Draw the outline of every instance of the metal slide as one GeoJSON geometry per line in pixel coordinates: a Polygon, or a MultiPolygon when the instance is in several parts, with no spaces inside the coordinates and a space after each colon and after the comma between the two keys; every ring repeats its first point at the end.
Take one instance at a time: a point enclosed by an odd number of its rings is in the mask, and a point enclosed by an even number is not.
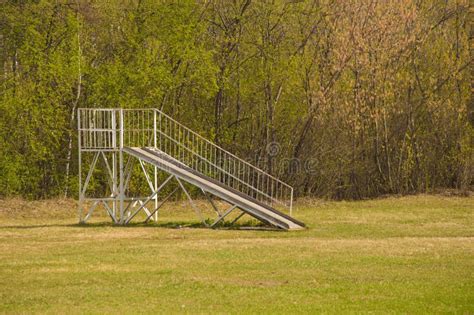
{"type": "Polygon", "coordinates": [[[231,224],[246,214],[272,226],[287,230],[303,229],[305,224],[292,218],[293,198],[293,187],[249,162],[237,156],[190,129],[158,109],[87,108],[78,110],[79,180],[79,221],[85,224],[97,207],[104,207],[108,214],[116,224],[128,224],[141,211],[146,213],[146,223],[150,220],[158,221],[158,209],[169,197],[162,199],[158,196],[165,184],[174,178],[185,193],[195,211],[200,217],[203,224],[208,225],[183,185],[182,180],[202,189],[218,216],[211,227],[216,226],[235,210],[241,210],[240,214],[231,224]],[[131,195],[129,184],[134,164],[138,161],[150,190],[150,195],[140,196],[131,195]],[[102,173],[107,176],[109,186],[103,195],[88,195],[88,188],[94,175],[94,170],[102,166],[102,173]],[[230,203],[231,207],[221,214],[208,194],[214,195],[230,203]],[[158,169],[167,172],[171,175],[163,182],[159,184],[157,175],[158,169]],[[153,165],[153,174],[149,173],[150,169],[145,168],[144,163],[153,165]],[[84,170],[88,170],[83,180],[83,165],[89,167],[84,170]]]}
{"type": "Polygon", "coordinates": [[[223,184],[218,181],[196,171],[166,154],[156,149],[150,148],[126,147],[123,151],[137,158],[147,162],[171,174],[212,194],[237,206],[246,213],[257,219],[279,228],[286,230],[293,230],[302,229],[306,226],[301,222],[269,206],[264,204],[253,198],[223,184]]]}

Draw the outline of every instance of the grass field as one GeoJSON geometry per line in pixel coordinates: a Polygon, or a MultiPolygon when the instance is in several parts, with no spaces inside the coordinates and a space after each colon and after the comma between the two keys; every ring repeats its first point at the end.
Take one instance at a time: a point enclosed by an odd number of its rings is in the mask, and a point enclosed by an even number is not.
{"type": "Polygon", "coordinates": [[[296,232],[223,230],[213,230],[198,228],[170,228],[174,222],[196,223],[196,216],[189,207],[181,203],[169,203],[162,212],[161,225],[114,227],[101,212],[89,226],[77,226],[75,203],[69,200],[33,202],[18,200],[0,200],[0,313],[167,313],[171,312],[204,313],[352,313],[356,312],[395,313],[474,313],[474,197],[414,196],[355,202],[298,201],[294,215],[309,225],[309,230],[296,232]]]}

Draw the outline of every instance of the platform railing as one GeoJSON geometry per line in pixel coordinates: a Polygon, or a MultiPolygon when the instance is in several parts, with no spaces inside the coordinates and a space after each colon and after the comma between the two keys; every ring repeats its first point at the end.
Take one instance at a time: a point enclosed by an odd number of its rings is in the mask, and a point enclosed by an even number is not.
{"type": "Polygon", "coordinates": [[[85,151],[104,150],[119,150],[124,147],[146,147],[158,150],[172,157],[190,168],[224,184],[263,203],[282,210],[292,211],[293,188],[289,185],[222,148],[183,125],[161,111],[156,109],[79,109],[78,115],[80,148],[85,151]]]}
{"type": "Polygon", "coordinates": [[[118,144],[117,139],[119,135],[119,115],[117,115],[117,109],[79,109],[77,117],[78,121],[78,133],[79,149],[83,151],[108,150],[114,150],[118,149],[118,144]]]}

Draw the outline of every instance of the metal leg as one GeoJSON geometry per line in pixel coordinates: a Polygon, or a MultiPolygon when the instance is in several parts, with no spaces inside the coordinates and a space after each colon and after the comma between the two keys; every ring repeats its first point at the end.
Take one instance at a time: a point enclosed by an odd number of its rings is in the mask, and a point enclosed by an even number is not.
{"type": "Polygon", "coordinates": [[[123,155],[124,141],[124,126],[123,113],[123,109],[120,109],[119,112],[120,113],[119,118],[119,128],[120,132],[119,143],[119,189],[120,219],[120,223],[123,224],[125,219],[124,214],[124,200],[125,196],[124,175],[124,159],[123,155]]]}
{"type": "MultiPolygon", "coordinates": [[[[78,192],[79,192],[78,211],[79,223],[83,223],[82,217],[83,215],[83,201],[84,197],[82,193],[82,149],[81,151],[82,145],[82,135],[80,131],[78,131],[78,179],[79,183],[78,192]]],[[[77,123],[78,129],[80,128],[81,124],[81,112],[82,111],[78,110],[77,119],[77,123]]]]}
{"type": "MultiPolygon", "coordinates": [[[[154,166],[154,191],[156,191],[158,186],[158,170],[156,166],[154,166]]],[[[155,213],[154,220],[156,223],[158,220],[158,210],[157,212],[158,206],[158,195],[155,195],[154,204],[155,202],[155,209],[157,209],[153,212],[155,213]]],[[[156,147],[156,130],[154,134],[155,144],[155,149],[156,147]]],[[[156,129],[156,117],[154,121],[155,125],[155,131],[156,129]]],[[[155,116],[156,116],[156,112],[154,112],[155,116]]]]}
{"type": "MultiPolygon", "coordinates": [[[[156,149],[157,147],[157,112],[153,110],[153,148],[156,149]]],[[[157,189],[158,175],[158,171],[156,166],[154,166],[154,183],[153,187],[155,192],[157,189]]],[[[158,207],[158,195],[155,195],[154,201],[155,205],[155,209],[159,208],[158,207]]],[[[155,215],[154,220],[156,223],[158,219],[158,211],[156,210],[154,211],[155,215]]]]}
{"type": "Polygon", "coordinates": [[[113,184],[113,188],[112,192],[114,199],[112,203],[112,211],[114,222],[117,223],[116,216],[117,204],[117,200],[116,198],[118,194],[117,193],[117,167],[116,152],[113,152],[112,155],[112,168],[113,184]]]}
{"type": "Polygon", "coordinates": [[[123,153],[123,152],[124,151],[120,150],[119,155],[119,178],[120,176],[119,183],[119,201],[120,217],[119,221],[120,225],[125,223],[124,210],[124,199],[125,195],[124,176],[123,153]]]}

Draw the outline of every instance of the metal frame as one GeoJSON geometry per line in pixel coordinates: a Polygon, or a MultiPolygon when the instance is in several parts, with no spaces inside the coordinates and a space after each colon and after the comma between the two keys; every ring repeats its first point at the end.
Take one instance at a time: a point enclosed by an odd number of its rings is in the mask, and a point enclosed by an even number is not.
{"type": "MultiPolygon", "coordinates": [[[[153,165],[153,174],[149,174],[144,161],[126,154],[123,149],[127,147],[147,147],[156,149],[179,161],[185,165],[261,202],[285,212],[292,214],[293,188],[285,183],[209,141],[157,109],[78,109],[79,204],[78,209],[79,223],[86,223],[98,206],[102,206],[115,224],[129,224],[142,210],[146,216],[145,222],[158,220],[159,209],[179,188],[183,191],[200,220],[207,226],[205,219],[180,178],[170,175],[162,184],[158,183],[158,168],[153,165]],[[150,190],[150,195],[141,197],[127,197],[127,192],[136,158],[150,190]],[[102,197],[91,197],[86,194],[95,170],[102,164],[101,169],[107,178],[109,192],[102,197]],[[163,188],[174,177],[179,186],[170,194],[160,201],[158,195],[163,188]],[[89,168],[83,182],[83,165],[88,164],[89,168]],[[153,208],[148,204],[153,203],[153,208]]],[[[217,208],[208,192],[201,190],[218,217],[210,227],[215,227],[238,207],[232,204],[223,214],[217,208]]],[[[243,213],[235,219],[233,223],[241,217],[243,213]]]]}

